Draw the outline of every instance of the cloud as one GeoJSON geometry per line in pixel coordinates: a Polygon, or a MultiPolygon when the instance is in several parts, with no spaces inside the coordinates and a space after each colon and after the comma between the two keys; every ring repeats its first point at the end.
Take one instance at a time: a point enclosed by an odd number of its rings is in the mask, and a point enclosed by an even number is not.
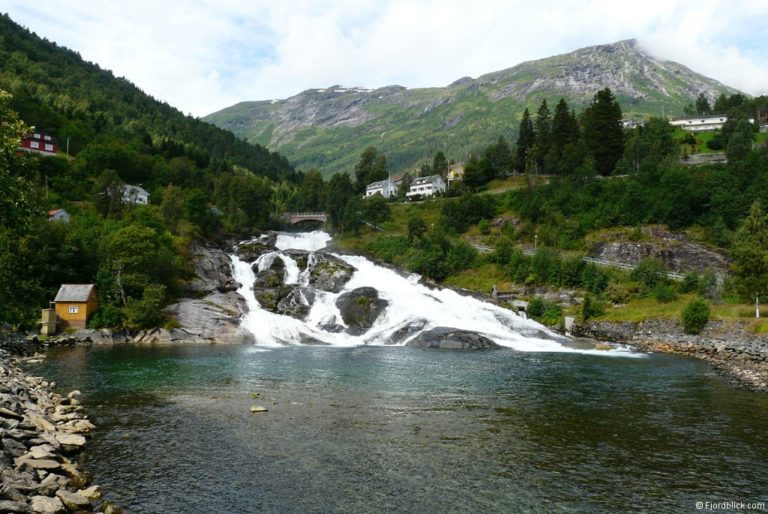
{"type": "Polygon", "coordinates": [[[473,0],[329,0],[323,3],[310,0],[267,1],[205,0],[98,2],[91,0],[74,1],[51,17],[49,2],[32,3],[10,0],[9,16],[43,36],[80,52],[83,57],[130,79],[148,93],[198,117],[243,100],[285,98],[308,88],[334,85],[377,87],[392,84],[414,87],[443,86],[464,75],[476,76],[512,66],[523,61],[568,52],[580,47],[636,37],[659,56],[673,60],[751,94],[768,93],[767,2],[760,0],[735,0],[726,4],[716,0],[646,0],[640,8],[623,8],[612,0],[583,0],[576,9],[571,1],[473,0]]]}

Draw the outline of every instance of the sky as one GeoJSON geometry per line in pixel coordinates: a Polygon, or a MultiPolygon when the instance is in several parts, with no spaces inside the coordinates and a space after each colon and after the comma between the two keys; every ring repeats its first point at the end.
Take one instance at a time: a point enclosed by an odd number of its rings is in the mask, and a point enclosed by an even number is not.
{"type": "Polygon", "coordinates": [[[83,58],[128,79],[149,94],[190,114],[200,117],[241,101],[284,99],[308,89],[336,85],[372,88],[395,84],[410,87],[444,86],[463,76],[475,77],[531,60],[569,52],[582,47],[635,38],[656,56],[674,61],[752,95],[768,94],[768,0],[646,0],[642,2],[619,0],[279,0],[79,0],[59,1],[0,0],[0,11],[44,38],[79,52],[83,58]]]}

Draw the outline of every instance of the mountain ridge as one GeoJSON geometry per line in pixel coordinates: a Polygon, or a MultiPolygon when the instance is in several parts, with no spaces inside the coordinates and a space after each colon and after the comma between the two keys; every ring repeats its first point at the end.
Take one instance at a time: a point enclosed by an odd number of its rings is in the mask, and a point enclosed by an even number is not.
{"type": "Polygon", "coordinates": [[[392,85],[374,89],[335,86],[309,89],[283,100],[245,101],[203,117],[245,139],[283,153],[297,167],[316,167],[326,175],[350,170],[365,146],[376,146],[388,158],[393,171],[411,169],[441,149],[451,158],[460,160],[502,135],[512,137],[524,107],[534,111],[545,97],[552,106],[562,96],[577,109],[587,105],[597,90],[610,86],[626,115],[644,117],[665,114],[682,114],[683,108],[702,92],[713,101],[720,93],[733,94],[738,91],[695,72],[681,64],[653,57],[635,39],[610,44],[585,47],[569,53],[521,63],[506,69],[487,73],[476,78],[462,77],[444,87],[414,88],[392,85]]]}

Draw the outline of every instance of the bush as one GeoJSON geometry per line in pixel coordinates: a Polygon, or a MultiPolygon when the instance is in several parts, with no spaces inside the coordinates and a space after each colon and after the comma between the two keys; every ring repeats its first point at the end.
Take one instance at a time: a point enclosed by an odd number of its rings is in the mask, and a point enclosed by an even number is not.
{"type": "Polygon", "coordinates": [[[683,281],[681,282],[679,287],[679,291],[684,294],[693,292],[698,290],[699,286],[700,277],[698,273],[694,271],[690,271],[684,275],[683,281]]]}
{"type": "Polygon", "coordinates": [[[153,284],[146,287],[140,300],[130,298],[127,305],[124,310],[125,314],[125,327],[133,330],[158,327],[162,326],[165,321],[165,317],[162,311],[165,299],[166,289],[164,285],[157,284],[153,284]]]}
{"type": "Polygon", "coordinates": [[[594,298],[591,294],[587,293],[584,298],[581,311],[582,319],[586,321],[594,317],[598,317],[604,314],[604,307],[602,303],[594,298]]]}
{"type": "Polygon", "coordinates": [[[611,281],[605,290],[605,296],[607,300],[614,304],[624,304],[626,303],[639,293],[640,288],[639,284],[631,282],[627,283],[611,281]]]}
{"type": "Polygon", "coordinates": [[[478,226],[479,231],[481,235],[486,235],[490,234],[491,230],[490,224],[488,220],[484,219],[483,219],[479,221],[478,226]]]}
{"type": "Polygon", "coordinates": [[[657,284],[652,291],[653,297],[660,303],[668,303],[677,299],[677,295],[673,287],[668,284],[657,284]]]}
{"type": "Polygon", "coordinates": [[[527,309],[527,315],[539,322],[546,325],[555,325],[559,323],[562,316],[562,311],[560,307],[541,298],[535,296],[529,303],[527,309]]]}
{"type": "Polygon", "coordinates": [[[640,261],[635,269],[631,273],[631,279],[640,283],[644,286],[646,292],[651,291],[658,285],[668,283],[667,271],[663,263],[659,258],[649,257],[640,261]]]}
{"type": "Polygon", "coordinates": [[[698,294],[710,300],[715,300],[719,299],[720,293],[717,281],[717,277],[713,271],[706,271],[701,277],[698,284],[698,294]]]}
{"type": "Polygon", "coordinates": [[[122,323],[123,317],[122,313],[119,308],[111,304],[103,304],[91,318],[89,322],[89,327],[94,329],[119,327],[122,323]]]}
{"type": "Polygon", "coordinates": [[[710,317],[710,308],[706,301],[700,298],[696,298],[687,304],[682,313],[682,322],[685,332],[692,334],[697,334],[701,332],[708,322],[710,317]]]}

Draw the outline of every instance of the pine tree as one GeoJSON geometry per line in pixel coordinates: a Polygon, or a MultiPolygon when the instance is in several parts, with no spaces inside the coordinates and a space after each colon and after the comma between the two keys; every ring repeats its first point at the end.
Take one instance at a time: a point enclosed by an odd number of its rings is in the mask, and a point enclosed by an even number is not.
{"type": "Polygon", "coordinates": [[[535,142],[535,133],[533,124],[530,115],[529,110],[526,108],[519,126],[518,137],[515,154],[516,164],[516,169],[520,172],[527,171],[529,167],[530,152],[535,142]]]}
{"type": "Polygon", "coordinates": [[[624,141],[623,128],[621,122],[622,114],[621,109],[609,87],[595,93],[592,104],[584,112],[582,116],[584,131],[583,136],[589,153],[594,159],[597,173],[603,176],[609,176],[613,171],[617,162],[623,154],[624,148],[624,141]]]}
{"type": "Polygon", "coordinates": [[[551,126],[551,143],[547,161],[547,167],[551,170],[562,170],[563,155],[566,147],[577,143],[579,139],[579,129],[578,122],[575,115],[562,97],[555,108],[551,126]]]}
{"type": "Polygon", "coordinates": [[[732,270],[737,287],[744,297],[754,297],[756,313],[756,317],[759,317],[759,297],[768,291],[768,217],[764,212],[759,200],[753,203],[749,213],[736,233],[734,238],[732,254],[734,261],[732,270]]]}
{"type": "Polygon", "coordinates": [[[538,110],[534,126],[534,130],[536,137],[534,157],[539,168],[546,171],[546,160],[549,153],[552,142],[552,117],[546,99],[543,99],[541,104],[538,110]]]}

